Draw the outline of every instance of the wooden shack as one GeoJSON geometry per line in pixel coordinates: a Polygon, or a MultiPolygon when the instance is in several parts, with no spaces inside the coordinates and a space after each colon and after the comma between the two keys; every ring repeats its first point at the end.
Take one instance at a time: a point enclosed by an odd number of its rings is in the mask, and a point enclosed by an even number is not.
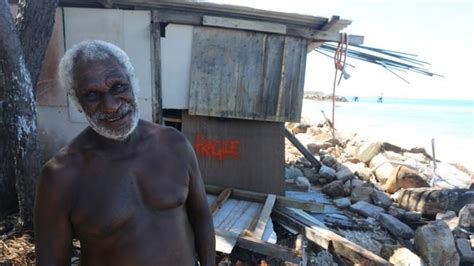
{"type": "MultiPolygon", "coordinates": [[[[284,194],[284,121],[298,122],[301,114],[307,52],[322,42],[340,40],[339,32],[351,23],[336,16],[331,19],[260,10],[249,8],[207,3],[193,3],[144,0],[140,1],[94,1],[62,0],[58,9],[53,36],[50,42],[38,87],[38,102],[39,128],[44,158],[48,158],[88,125],[85,119],[72,105],[64,90],[58,86],[56,79],[57,65],[65,50],[84,39],[99,39],[115,43],[128,53],[140,79],[139,105],[142,118],[156,122],[174,126],[180,129],[195,147],[204,181],[208,184],[275,194],[284,194]]],[[[359,36],[350,36],[349,43],[360,44],[364,39],[359,36]]]]}

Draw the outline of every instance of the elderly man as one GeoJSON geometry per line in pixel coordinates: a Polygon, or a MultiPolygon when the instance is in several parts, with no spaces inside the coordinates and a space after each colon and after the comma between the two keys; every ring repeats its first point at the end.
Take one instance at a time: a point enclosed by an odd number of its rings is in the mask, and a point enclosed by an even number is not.
{"type": "Polygon", "coordinates": [[[139,119],[136,96],[138,85],[133,68],[126,54],[119,48],[112,44],[100,41],[85,41],[71,48],[61,60],[59,74],[61,82],[75,101],[80,111],[84,112],[90,126],[83,131],[45,165],[40,176],[36,199],[35,216],[36,259],[38,265],[70,265],[71,239],[76,236],[81,242],[81,265],[195,265],[197,258],[201,265],[215,265],[215,245],[213,224],[197,162],[192,146],[179,131],[139,119]]]}

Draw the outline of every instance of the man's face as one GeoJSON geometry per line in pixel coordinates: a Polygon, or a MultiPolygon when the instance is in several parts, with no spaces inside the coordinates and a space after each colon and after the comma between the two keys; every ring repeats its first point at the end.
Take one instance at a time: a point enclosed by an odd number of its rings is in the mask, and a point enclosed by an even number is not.
{"type": "Polygon", "coordinates": [[[138,114],[137,101],[130,83],[121,65],[113,58],[108,58],[103,60],[84,62],[80,59],[76,64],[74,75],[75,87],[76,95],[90,125],[96,132],[105,137],[117,140],[124,140],[135,128],[138,122],[138,114]]]}

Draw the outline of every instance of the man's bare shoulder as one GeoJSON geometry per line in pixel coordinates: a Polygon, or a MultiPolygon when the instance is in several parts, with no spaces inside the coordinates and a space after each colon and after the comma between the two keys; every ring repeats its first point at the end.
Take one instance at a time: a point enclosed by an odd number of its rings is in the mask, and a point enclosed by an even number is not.
{"type": "Polygon", "coordinates": [[[40,182],[46,182],[52,185],[56,185],[63,188],[69,187],[75,183],[77,176],[79,176],[77,169],[81,169],[83,158],[80,153],[75,149],[69,145],[63,148],[48,161],[46,163],[43,167],[40,177],[40,182]]]}
{"type": "Polygon", "coordinates": [[[146,121],[141,121],[140,125],[147,133],[147,135],[151,136],[156,141],[161,142],[161,145],[166,145],[179,146],[183,145],[188,146],[189,142],[182,132],[178,131],[176,128],[172,127],[165,126],[150,122],[146,121]]]}

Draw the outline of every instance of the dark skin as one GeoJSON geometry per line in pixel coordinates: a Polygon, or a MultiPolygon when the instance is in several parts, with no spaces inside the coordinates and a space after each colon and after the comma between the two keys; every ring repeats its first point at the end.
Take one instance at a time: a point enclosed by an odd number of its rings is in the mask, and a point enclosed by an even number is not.
{"type": "MultiPolygon", "coordinates": [[[[45,164],[40,177],[35,208],[36,259],[38,265],[70,265],[71,242],[74,235],[81,241],[81,265],[195,265],[195,253],[202,265],[215,265],[215,244],[213,224],[195,154],[192,147],[182,134],[175,129],[140,120],[135,130],[122,142],[103,137],[89,127],[45,164]]],[[[116,112],[121,104],[133,102],[134,95],[123,69],[114,58],[85,63],[79,61],[75,70],[76,93],[86,115],[91,116],[96,112],[111,113],[116,112]]],[[[100,125],[109,128],[118,128],[131,121],[131,113],[116,121],[100,121],[100,125]]]]}

